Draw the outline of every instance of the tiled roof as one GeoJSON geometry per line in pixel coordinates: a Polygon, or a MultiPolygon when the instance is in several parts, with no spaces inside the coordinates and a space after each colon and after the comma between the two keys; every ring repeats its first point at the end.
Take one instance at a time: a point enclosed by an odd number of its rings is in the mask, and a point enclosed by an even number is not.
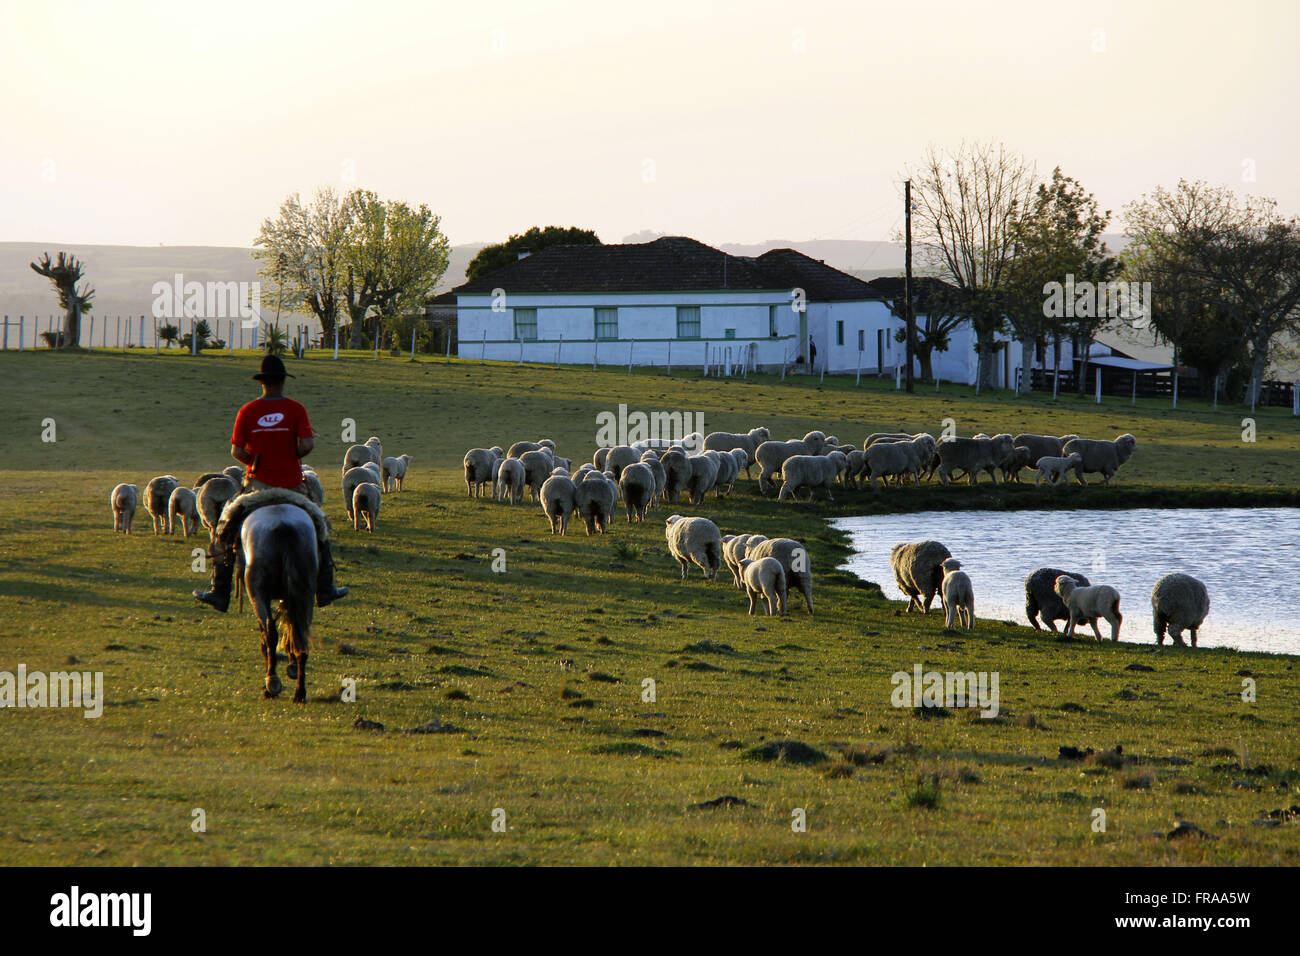
{"type": "MultiPolygon", "coordinates": [[[[955,287],[937,278],[926,276],[912,276],[912,293],[914,297],[914,306],[918,314],[926,314],[929,310],[929,304],[931,297],[938,295],[950,297],[959,290],[955,287]]],[[[902,297],[904,286],[904,276],[881,276],[866,283],[876,296],[892,302],[902,297]]]]}

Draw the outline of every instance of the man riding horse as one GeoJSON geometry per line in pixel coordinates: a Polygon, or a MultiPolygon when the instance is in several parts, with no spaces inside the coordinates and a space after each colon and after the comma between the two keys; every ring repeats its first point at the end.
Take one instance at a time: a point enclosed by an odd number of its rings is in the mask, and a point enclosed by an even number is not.
{"type": "MultiPolygon", "coordinates": [[[[303,476],[301,461],[314,447],[314,435],[304,405],[282,395],[286,377],[291,377],[279,356],[268,355],[263,358],[260,371],[251,377],[261,382],[263,396],[242,406],[237,415],[231,439],[232,456],[246,467],[247,488],[255,491],[286,489],[304,496],[304,507],[312,510],[303,476]]],[[[238,520],[222,521],[212,541],[213,574],[211,591],[193,591],[196,598],[222,612],[227,611],[230,601],[235,562],[235,549],[242,521],[241,515],[238,520]]],[[[328,538],[318,534],[318,571],[316,583],[316,604],[321,608],[348,594],[348,588],[335,588],[334,567],[328,538]]]]}

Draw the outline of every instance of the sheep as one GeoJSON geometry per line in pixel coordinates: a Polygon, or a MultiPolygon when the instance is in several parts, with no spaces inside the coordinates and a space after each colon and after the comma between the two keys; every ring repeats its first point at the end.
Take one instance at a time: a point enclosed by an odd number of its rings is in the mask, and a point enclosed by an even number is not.
{"type": "Polygon", "coordinates": [[[1003,480],[1013,482],[1020,483],[1020,474],[1023,469],[1031,466],[1037,459],[1031,459],[1031,450],[1026,446],[1015,445],[1013,449],[1013,453],[1007,461],[1003,469],[1003,480]]]}
{"type": "Polygon", "coordinates": [[[518,459],[505,459],[500,462],[498,479],[495,485],[495,497],[497,501],[507,501],[513,505],[522,500],[525,483],[525,471],[523,463],[518,459]]]}
{"type": "Polygon", "coordinates": [[[524,452],[519,459],[523,464],[525,472],[525,484],[531,493],[532,500],[537,501],[542,485],[549,477],[554,467],[554,459],[549,449],[543,448],[524,452]]]}
{"type": "Polygon", "coordinates": [[[770,439],[770,430],[764,427],[756,427],[743,434],[737,433],[713,432],[704,438],[704,449],[726,452],[738,449],[746,453],[748,462],[745,468],[747,478],[751,477],[748,467],[756,461],[755,453],[759,445],[770,439]]]}
{"type": "MultiPolygon", "coordinates": [[[[570,477],[563,476],[551,476],[541,486],[539,498],[542,509],[547,516],[551,527],[551,534],[567,535],[568,519],[575,509],[576,503],[576,487],[570,477]]],[[[536,453],[526,452],[525,455],[536,453]]]]}
{"type": "Polygon", "coordinates": [[[656,485],[653,473],[647,465],[641,462],[635,462],[624,467],[618,482],[627,511],[628,523],[644,521],[646,512],[653,499],[656,485]]]}
{"type": "Polygon", "coordinates": [[[1151,597],[1153,616],[1153,629],[1156,635],[1158,644],[1163,645],[1167,628],[1171,638],[1181,646],[1185,646],[1181,631],[1187,629],[1190,633],[1191,647],[1197,647],[1198,631],[1210,609],[1208,590],[1203,582],[1185,573],[1171,573],[1159,579],[1153,588],[1151,597]]]}
{"type": "Polygon", "coordinates": [[[663,496],[665,501],[671,503],[677,503],[681,492],[686,488],[692,473],[692,466],[689,459],[681,450],[673,449],[664,453],[661,457],[660,462],[665,471],[665,482],[663,496]]]}
{"type": "Polygon", "coordinates": [[[738,474],[735,460],[729,453],[709,450],[701,454],[714,460],[717,465],[717,469],[713,487],[715,498],[720,499],[734,481],[738,474]]]}
{"type": "Polygon", "coordinates": [[[572,459],[561,457],[557,455],[552,451],[551,453],[553,461],[556,467],[563,468],[566,472],[570,472],[572,469],[572,459]]]}
{"type": "Polygon", "coordinates": [[[372,482],[363,482],[354,488],[352,496],[352,522],[354,530],[360,530],[360,522],[364,518],[367,532],[373,533],[380,509],[381,497],[381,489],[379,485],[372,482]]]}
{"type": "Polygon", "coordinates": [[[772,556],[759,559],[746,558],[740,562],[740,570],[749,602],[749,614],[753,615],[760,599],[765,600],[768,615],[785,615],[788,592],[785,572],[780,561],[772,556]]]}
{"type": "Polygon", "coordinates": [[[390,493],[395,487],[397,491],[403,490],[403,484],[413,456],[405,454],[401,456],[385,458],[382,463],[383,479],[383,490],[390,493]]]}
{"type": "Polygon", "coordinates": [[[362,464],[361,468],[371,473],[373,477],[373,482],[377,485],[381,485],[383,480],[381,467],[379,463],[373,461],[362,464]]]}
{"type": "Polygon", "coordinates": [[[151,517],[155,535],[162,533],[171,534],[169,507],[171,493],[178,487],[179,481],[173,475],[154,477],[146,486],[145,495],[145,506],[151,517]]]}
{"type": "Polygon", "coordinates": [[[369,436],[363,445],[371,449],[372,455],[372,459],[377,465],[383,462],[383,456],[382,444],[378,436],[369,436]]]}
{"type": "Polygon", "coordinates": [[[172,534],[175,527],[176,518],[180,518],[180,528],[184,537],[188,538],[190,534],[196,532],[199,525],[199,517],[196,494],[192,489],[178,485],[169,496],[168,509],[168,534],[172,534]]]}
{"type": "Polygon", "coordinates": [[[525,452],[539,450],[546,448],[553,452],[555,447],[553,442],[548,446],[539,442],[527,441],[517,441],[511,445],[505,457],[519,459],[525,452]]]}
{"type": "Polygon", "coordinates": [[[1090,624],[1099,642],[1102,638],[1097,622],[1098,617],[1106,618],[1112,629],[1112,641],[1117,642],[1122,618],[1119,608],[1120,594],[1115,588],[1107,585],[1081,586],[1070,575],[1060,575],[1055,582],[1054,589],[1069,611],[1069,621],[1062,639],[1071,640],[1076,625],[1082,621],[1090,624]]]}
{"type": "Polygon", "coordinates": [[[240,493],[240,486],[235,480],[222,476],[204,483],[198,494],[198,507],[201,523],[212,535],[215,531],[225,504],[240,493]]]}
{"type": "MultiPolygon", "coordinates": [[[[888,477],[895,477],[900,485],[904,478],[909,475],[918,483],[921,464],[919,452],[923,446],[914,445],[912,440],[902,441],[883,441],[875,443],[865,450],[866,477],[870,488],[875,489],[875,479],[880,478],[886,485],[888,477]]],[[[925,455],[928,461],[928,449],[925,455]]]]}
{"type": "Polygon", "coordinates": [[[588,537],[598,529],[602,535],[606,533],[615,505],[615,487],[598,472],[593,472],[593,476],[577,482],[575,488],[575,511],[584,520],[588,537]]]}
{"type": "Polygon", "coordinates": [[[1081,486],[1088,484],[1082,475],[1088,472],[1102,473],[1103,483],[1107,485],[1120,466],[1130,458],[1136,446],[1136,438],[1130,434],[1124,434],[1111,441],[1075,438],[1063,444],[1062,453],[1067,456],[1077,452],[1082,459],[1074,468],[1076,479],[1081,486]]]}
{"type": "Polygon", "coordinates": [[[746,546],[745,557],[755,560],[770,557],[776,558],[781,564],[785,572],[787,586],[800,592],[804,597],[810,617],[814,612],[812,593],[812,575],[810,559],[806,550],[800,542],[789,538],[765,539],[756,544],[751,541],[746,546]]]}
{"type": "Polygon", "coordinates": [[[114,523],[113,532],[121,531],[129,536],[138,504],[139,489],[135,484],[121,483],[114,487],[110,495],[110,505],[113,515],[114,523]]]}
{"type": "Polygon", "coordinates": [[[859,479],[867,479],[869,475],[869,469],[866,462],[866,452],[862,450],[854,450],[846,454],[847,465],[845,476],[845,483],[856,487],[859,479]]]}
{"type": "Polygon", "coordinates": [[[611,446],[602,446],[596,450],[593,456],[592,462],[596,469],[602,472],[605,470],[606,460],[611,449],[611,446]]]}
{"type": "Polygon", "coordinates": [[[707,493],[716,483],[719,463],[718,459],[707,454],[701,454],[687,458],[691,471],[684,489],[687,493],[689,501],[695,505],[700,505],[705,500],[707,493]]]}
{"type": "Polygon", "coordinates": [[[1068,609],[1055,590],[1055,581],[1062,576],[1072,577],[1080,587],[1090,587],[1090,580],[1084,574],[1047,567],[1035,569],[1025,580],[1026,607],[1025,611],[1030,624],[1036,629],[1040,629],[1039,616],[1053,633],[1057,633],[1056,620],[1067,621],[1069,617],[1068,609]]]}
{"type": "Polygon", "coordinates": [[[748,549],[768,539],[762,534],[740,534],[727,536],[724,540],[723,551],[723,558],[733,576],[733,582],[738,589],[744,589],[744,583],[740,573],[740,562],[745,559],[748,549]]]}
{"type": "Polygon", "coordinates": [[[245,470],[241,466],[235,465],[231,465],[224,468],[222,474],[236,483],[236,485],[242,488],[245,482],[246,476],[245,470]]]}
{"type": "Polygon", "coordinates": [[[620,445],[611,448],[604,462],[604,470],[613,471],[616,478],[621,477],[622,470],[629,465],[639,463],[642,452],[627,445],[620,445]]]}
{"type": "Polygon", "coordinates": [[[667,517],[665,534],[670,552],[680,565],[682,581],[687,578],[689,566],[692,562],[700,567],[706,580],[715,579],[721,563],[722,542],[719,529],[710,519],[702,517],[684,517],[678,514],[667,517]]]}
{"type": "Polygon", "coordinates": [[[876,443],[882,441],[890,441],[909,440],[914,437],[912,434],[903,432],[888,432],[884,433],[871,433],[864,442],[862,447],[864,451],[876,443]]]}
{"type": "MultiPolygon", "coordinates": [[[[736,476],[737,480],[741,470],[745,471],[747,479],[749,476],[749,469],[753,462],[752,454],[741,448],[731,449],[730,454],[736,462],[737,467],[736,476]]],[[[729,485],[728,492],[732,489],[729,485]]]]}
{"type": "Polygon", "coordinates": [[[947,485],[954,469],[967,473],[969,485],[977,484],[977,473],[981,470],[986,470],[995,483],[1000,483],[994,469],[1012,453],[1015,446],[1011,435],[999,435],[992,438],[983,437],[967,438],[950,437],[940,440],[936,447],[939,459],[938,474],[942,484],[947,485]]]}
{"type": "Polygon", "coordinates": [[[305,495],[318,506],[323,506],[324,500],[324,491],[323,486],[315,472],[304,469],[303,478],[303,484],[306,490],[305,495]]]}
{"type": "Polygon", "coordinates": [[[832,486],[839,474],[841,460],[847,467],[847,458],[841,452],[832,452],[830,456],[810,455],[800,455],[791,457],[784,462],[782,469],[783,483],[778,494],[778,501],[793,496],[802,489],[807,487],[810,501],[813,497],[814,489],[823,489],[827,501],[833,501],[832,486]]]}
{"type": "Polygon", "coordinates": [[[224,477],[224,472],[209,472],[202,475],[192,483],[192,487],[196,492],[208,481],[214,478],[220,477],[224,477]]]}
{"type": "Polygon", "coordinates": [[[911,612],[914,608],[928,614],[929,607],[941,586],[943,575],[942,562],[952,557],[951,552],[938,541],[926,540],[920,542],[896,544],[891,551],[890,560],[898,587],[908,598],[907,612],[911,612]]]}
{"type": "Polygon", "coordinates": [[[640,463],[645,465],[652,473],[655,484],[655,489],[651,500],[652,504],[661,499],[666,485],[666,472],[657,452],[647,449],[642,455],[640,463]]]}
{"type": "Polygon", "coordinates": [[[345,473],[352,468],[361,466],[368,462],[375,461],[375,454],[373,446],[366,444],[354,444],[347,449],[342,466],[342,473],[345,473]]]}
{"type": "Polygon", "coordinates": [[[1035,481],[1036,487],[1046,480],[1049,485],[1054,487],[1066,481],[1068,471],[1078,467],[1082,461],[1082,456],[1076,452],[1066,457],[1054,457],[1046,456],[1039,459],[1036,464],[1037,471],[1035,481]]]}
{"type": "Polygon", "coordinates": [[[1062,455],[1063,444],[1079,436],[1073,434],[1058,437],[1026,433],[1014,436],[1013,442],[1015,446],[1022,446],[1029,449],[1029,461],[1032,466],[1040,457],[1058,457],[1062,455]]]}
{"type": "Polygon", "coordinates": [[[490,449],[478,448],[471,448],[465,455],[463,460],[465,479],[467,490],[467,497],[482,497],[484,486],[491,480],[493,467],[498,458],[490,449]]]}
{"type": "Polygon", "coordinates": [[[954,630],[956,625],[969,629],[973,628],[974,607],[973,588],[968,575],[961,569],[961,562],[954,558],[948,558],[940,564],[943,571],[942,585],[942,604],[945,615],[945,629],[954,630]]]}
{"type": "Polygon", "coordinates": [[[362,466],[350,469],[343,477],[341,484],[341,492],[348,520],[352,521],[355,517],[353,509],[353,500],[355,488],[360,484],[371,483],[378,486],[381,482],[372,469],[362,466]]]}
{"type": "Polygon", "coordinates": [[[755,452],[756,462],[760,465],[759,486],[761,494],[768,494],[768,482],[781,473],[784,463],[790,458],[797,456],[812,456],[818,453],[807,441],[797,439],[789,441],[766,441],[759,445],[755,452]]]}

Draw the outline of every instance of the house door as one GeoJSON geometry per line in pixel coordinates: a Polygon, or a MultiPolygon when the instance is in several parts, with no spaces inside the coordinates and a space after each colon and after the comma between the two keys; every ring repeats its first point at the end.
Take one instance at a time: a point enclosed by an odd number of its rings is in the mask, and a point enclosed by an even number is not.
{"type": "Polygon", "coordinates": [[[806,310],[799,311],[799,353],[807,364],[811,367],[809,359],[808,324],[806,310]]]}

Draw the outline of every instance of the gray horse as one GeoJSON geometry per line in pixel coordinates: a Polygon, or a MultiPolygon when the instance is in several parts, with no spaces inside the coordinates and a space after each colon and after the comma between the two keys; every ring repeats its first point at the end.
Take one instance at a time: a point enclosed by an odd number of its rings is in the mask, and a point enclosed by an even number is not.
{"type": "Polygon", "coordinates": [[[314,609],[318,564],[316,534],[312,518],[302,509],[290,504],[278,504],[256,509],[244,520],[240,533],[245,588],[254,606],[262,634],[262,652],[267,665],[264,698],[276,698],[284,688],[276,672],[279,637],[277,617],[286,630],[286,645],[291,657],[287,670],[289,678],[297,680],[294,703],[306,703],[305,678],[310,628],[314,609]],[[273,602],[279,600],[278,610],[273,610],[273,602]]]}

